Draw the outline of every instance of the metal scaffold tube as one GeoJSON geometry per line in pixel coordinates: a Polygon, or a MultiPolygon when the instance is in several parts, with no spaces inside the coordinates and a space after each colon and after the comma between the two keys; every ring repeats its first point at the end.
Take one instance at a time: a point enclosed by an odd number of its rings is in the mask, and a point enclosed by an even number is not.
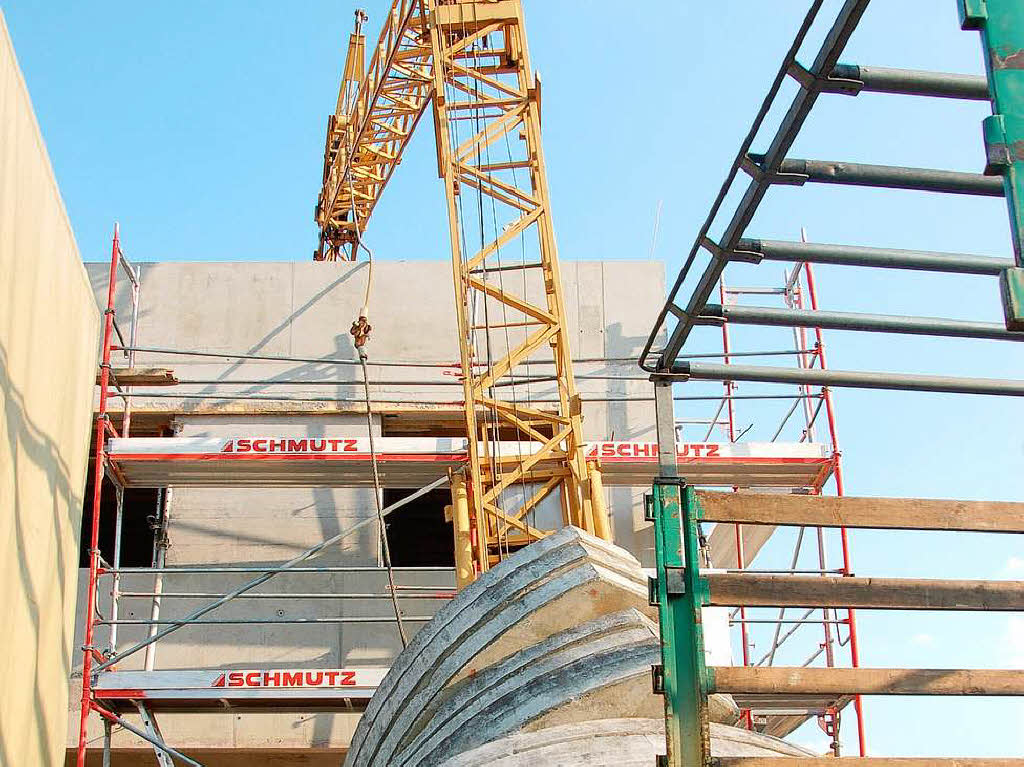
{"type": "MultiPolygon", "coordinates": [[[[1001,324],[939,318],[884,315],[860,313],[757,307],[726,306],[707,304],[701,316],[701,322],[715,324],[723,320],[728,323],[769,326],[815,328],[843,330],[1011,341],[1024,341],[1024,333],[1006,330],[1001,324]]],[[[698,366],[706,363],[689,363],[698,366]]]]}
{"type": "Polygon", "coordinates": [[[737,365],[723,365],[693,362],[675,364],[667,375],[681,379],[755,381],[769,383],[793,383],[856,388],[1014,396],[1024,396],[1024,380],[1009,380],[860,371],[819,370],[737,365]]]}
{"type": "Polygon", "coordinates": [[[950,253],[816,243],[792,242],[744,238],[739,240],[732,255],[737,261],[766,260],[789,262],[806,262],[828,264],[928,271],[997,276],[1014,263],[1011,259],[958,253],[950,253]]]}

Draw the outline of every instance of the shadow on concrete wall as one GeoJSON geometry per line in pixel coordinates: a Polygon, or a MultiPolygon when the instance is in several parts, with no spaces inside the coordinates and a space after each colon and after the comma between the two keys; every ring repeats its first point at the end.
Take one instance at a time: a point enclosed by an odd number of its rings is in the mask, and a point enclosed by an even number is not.
{"type": "MultiPolygon", "coordinates": [[[[69,573],[62,564],[73,561],[73,553],[64,550],[64,538],[55,534],[56,563],[42,563],[33,548],[32,520],[40,515],[52,514],[54,529],[68,528],[74,532],[66,539],[77,543],[81,520],[82,499],[74,488],[82,486],[83,477],[73,478],[61,452],[61,446],[48,436],[29,416],[24,395],[14,384],[11,376],[6,347],[0,342],[0,387],[3,393],[5,434],[12,462],[2,470],[8,475],[3,484],[11,489],[11,497],[0,512],[11,517],[14,536],[11,554],[16,557],[17,565],[13,570],[18,578],[18,584],[6,583],[6,588],[19,591],[29,611],[33,636],[20,636],[15,639],[22,647],[31,648],[31,657],[11,660],[15,663],[39,663],[41,659],[34,654],[41,629],[40,608],[54,604],[55,598],[36,578],[50,575],[48,564],[56,571],[59,602],[69,592],[66,580],[69,573]],[[29,472],[21,463],[25,458],[47,477],[49,494],[53,504],[48,508],[29,508],[24,506],[17,486],[19,477],[29,472]]],[[[56,733],[46,732],[44,698],[52,698],[53,690],[42,688],[38,674],[32,690],[19,690],[12,701],[33,706],[38,745],[38,765],[46,764],[55,746],[51,741],[56,733]]],[[[9,744],[26,737],[24,733],[6,733],[0,730],[0,764],[15,764],[7,750],[9,744]]],[[[73,639],[67,635],[67,620],[60,620],[61,646],[70,647],[73,639]]],[[[71,671],[68,655],[61,652],[62,678],[69,680],[71,671]]],[[[56,732],[63,747],[64,730],[56,732]]],[[[66,609],[72,609],[73,605],[61,605],[66,609]]]]}

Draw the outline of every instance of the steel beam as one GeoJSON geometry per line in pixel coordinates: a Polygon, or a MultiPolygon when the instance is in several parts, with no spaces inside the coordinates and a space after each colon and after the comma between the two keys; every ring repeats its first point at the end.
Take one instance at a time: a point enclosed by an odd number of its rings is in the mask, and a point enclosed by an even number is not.
{"type": "Polygon", "coordinates": [[[698,511],[695,490],[676,478],[659,478],[655,483],[650,501],[653,507],[657,572],[655,587],[658,601],[662,664],[655,672],[656,690],[664,693],[667,743],[667,758],[664,763],[670,767],[707,767],[710,763],[710,728],[708,712],[708,698],[711,682],[706,669],[701,614],[701,607],[708,602],[708,584],[699,567],[684,567],[699,561],[698,511]]]}
{"type": "Polygon", "coordinates": [[[843,81],[827,88],[830,92],[851,93],[869,92],[984,101],[989,99],[988,84],[985,76],[844,64],[836,64],[831,73],[831,78],[843,81]]]}
{"type": "Polygon", "coordinates": [[[787,368],[691,362],[673,364],[670,374],[681,379],[751,381],[771,383],[790,383],[855,388],[1015,396],[1024,396],[1024,380],[1007,380],[877,372],[787,368]]]}
{"type": "Polygon", "coordinates": [[[1024,332],[1008,331],[1000,324],[927,317],[883,315],[861,313],[788,309],[765,307],[727,306],[708,304],[698,321],[703,324],[720,324],[723,320],[728,323],[765,326],[818,328],[855,331],[1012,341],[1024,341],[1024,332]]]}
{"type": "Polygon", "coordinates": [[[1016,267],[1005,272],[1001,278],[1001,290],[1007,329],[1024,330],[1024,5],[1018,0],[958,0],[962,28],[980,32],[993,111],[993,115],[984,120],[983,130],[987,159],[986,172],[997,175],[1004,187],[1009,213],[1016,267]]]}
{"type": "Polygon", "coordinates": [[[830,244],[753,239],[740,239],[730,256],[742,261],[763,260],[793,262],[803,262],[954,273],[997,276],[1015,263],[1010,259],[970,254],[923,251],[830,244]]]}
{"type": "Polygon", "coordinates": [[[781,162],[774,173],[764,165],[765,157],[761,155],[750,155],[750,160],[776,183],[800,184],[808,182],[843,185],[865,186],[920,191],[999,197],[1003,196],[1004,190],[1002,179],[988,175],[936,169],[878,165],[824,160],[786,159],[781,162]]]}

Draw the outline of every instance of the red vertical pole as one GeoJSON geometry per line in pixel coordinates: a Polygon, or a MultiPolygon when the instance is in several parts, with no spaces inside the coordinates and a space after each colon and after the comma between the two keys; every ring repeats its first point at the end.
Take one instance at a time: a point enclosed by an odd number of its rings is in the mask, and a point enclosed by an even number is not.
{"type": "Polygon", "coordinates": [[[108,289],[107,305],[104,315],[102,354],[100,370],[100,391],[95,434],[96,445],[94,458],[92,510],[89,553],[89,578],[87,590],[84,633],[80,724],[76,766],[85,767],[88,720],[92,706],[91,693],[91,669],[94,652],[96,589],[100,558],[99,547],[99,537],[102,485],[105,473],[104,465],[105,443],[107,432],[106,422],[111,348],[113,332],[115,291],[119,253],[119,235],[117,223],[114,230],[108,289]]]}
{"type": "MultiPolygon", "coordinates": [[[[844,496],[844,487],[841,461],[837,443],[835,419],[830,390],[825,386],[823,390],[830,437],[834,451],[834,472],[837,496],[844,496]]],[[[851,660],[851,664],[854,668],[859,667],[859,647],[854,610],[848,608],[847,613],[851,660]]],[[[857,695],[854,699],[855,710],[857,715],[859,755],[863,757],[867,755],[865,728],[861,696],[857,695]]],[[[847,528],[840,528],[844,575],[850,575],[851,565],[847,528]]],[[[812,311],[816,311],[818,306],[813,274],[810,263],[804,264],[810,302],[812,311]]],[[[820,365],[823,370],[827,368],[823,335],[820,327],[815,329],[820,365]]]]}
{"type": "MultiPolygon", "coordinates": [[[[733,391],[733,381],[724,380],[725,394],[728,398],[726,402],[728,417],[728,432],[730,444],[735,441],[735,427],[733,391]]],[[[740,605],[739,610],[742,650],[742,660],[744,666],[750,666],[748,630],[746,620],[745,608],[740,605]]],[[[738,523],[734,523],[734,530],[738,569],[745,569],[745,561],[742,534],[742,526],[738,523]]],[[[724,364],[730,364],[730,359],[731,346],[727,323],[722,323],[723,356],[724,364]]],[[[749,730],[753,730],[752,712],[748,708],[744,713],[744,719],[749,730]]],[[[723,307],[726,303],[726,294],[724,281],[719,281],[720,301],[723,307]]]]}

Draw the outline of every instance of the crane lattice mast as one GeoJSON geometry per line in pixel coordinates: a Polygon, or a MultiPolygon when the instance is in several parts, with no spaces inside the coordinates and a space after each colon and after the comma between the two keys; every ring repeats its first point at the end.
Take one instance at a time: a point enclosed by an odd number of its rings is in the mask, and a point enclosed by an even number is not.
{"type": "Polygon", "coordinates": [[[465,483],[452,482],[458,580],[462,586],[511,551],[546,535],[536,510],[547,497],[560,498],[562,523],[575,525],[606,539],[611,537],[596,467],[587,462],[583,445],[581,403],[574,382],[563,295],[541,142],[540,83],[531,72],[520,0],[444,2],[437,0],[395,0],[363,77],[361,15],[352,36],[335,114],[328,119],[323,186],[315,211],[322,238],[315,258],[356,260],[365,226],[425,109],[432,104],[439,170],[447,200],[469,459],[465,483]],[[531,405],[530,397],[539,380],[556,388],[557,404],[552,408],[531,405]],[[520,444],[515,455],[504,455],[495,449],[500,438],[520,444]]]}

